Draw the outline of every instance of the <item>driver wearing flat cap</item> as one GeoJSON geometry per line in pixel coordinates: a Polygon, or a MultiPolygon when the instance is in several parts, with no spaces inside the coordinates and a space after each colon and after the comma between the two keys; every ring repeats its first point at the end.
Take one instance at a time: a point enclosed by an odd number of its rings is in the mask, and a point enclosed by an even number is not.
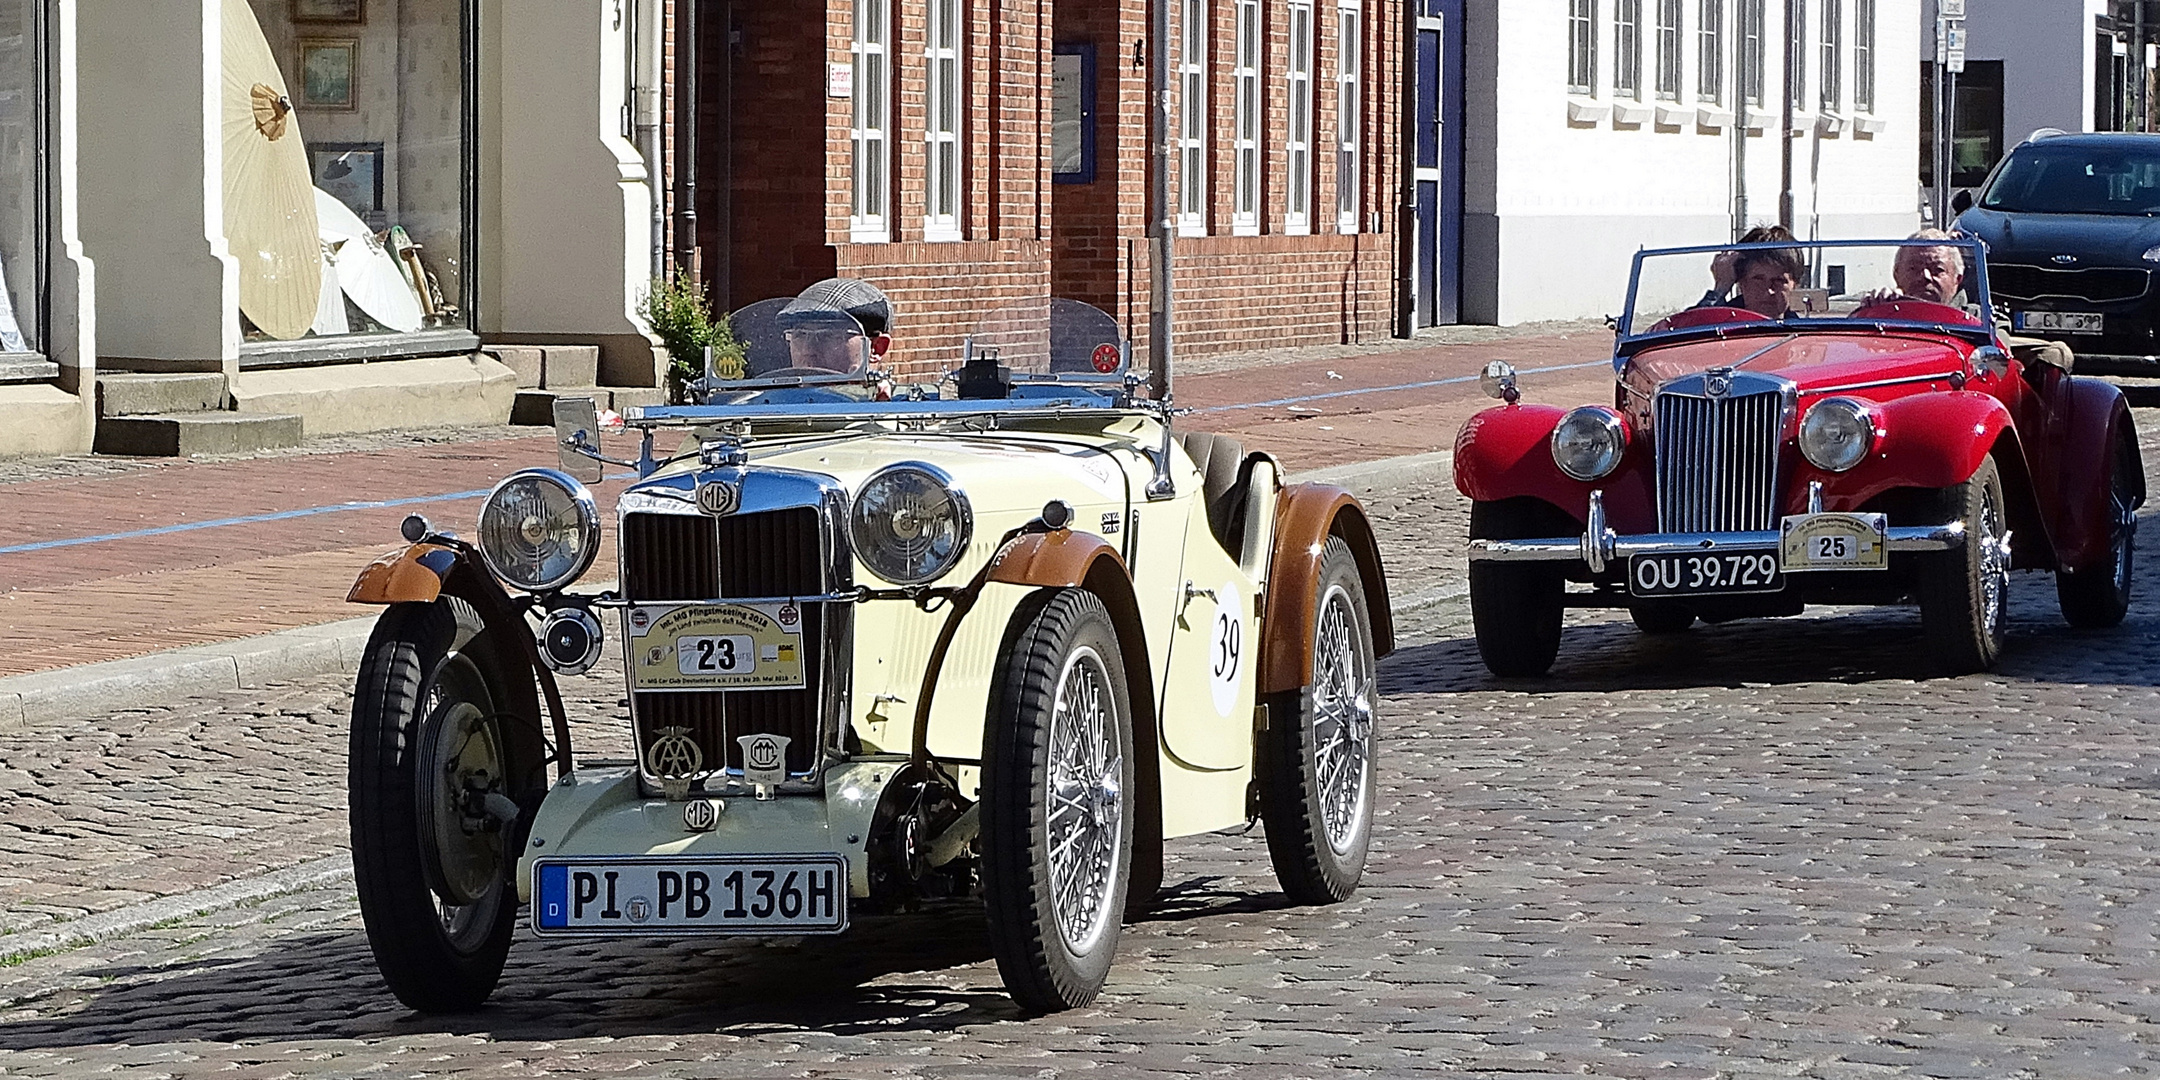
{"type": "Polygon", "coordinates": [[[778,313],[778,321],[787,336],[791,366],[845,373],[855,371],[862,364],[858,338],[868,338],[872,357],[884,357],[892,342],[888,330],[892,315],[891,301],[881,290],[863,279],[835,277],[822,280],[805,289],[778,313]]]}

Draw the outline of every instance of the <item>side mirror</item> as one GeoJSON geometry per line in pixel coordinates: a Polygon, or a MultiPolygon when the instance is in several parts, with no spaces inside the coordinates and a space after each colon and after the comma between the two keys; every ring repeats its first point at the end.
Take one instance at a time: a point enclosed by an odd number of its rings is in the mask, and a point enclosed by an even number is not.
{"type": "Polygon", "coordinates": [[[1951,201],[1952,212],[1961,214],[1970,209],[1975,205],[1974,197],[1969,190],[1960,190],[1953,197],[1951,201]]]}
{"type": "Polygon", "coordinates": [[[605,474],[599,436],[600,430],[597,406],[592,397],[562,396],[553,401],[553,415],[561,470],[582,483],[591,484],[600,482],[605,474]]]}
{"type": "Polygon", "coordinates": [[[1974,350],[1970,358],[1975,373],[1984,375],[1990,378],[2000,378],[2006,375],[2009,368],[2010,358],[2008,353],[1995,345],[1984,345],[1974,350]]]}
{"type": "Polygon", "coordinates": [[[1521,396],[1517,386],[1515,369],[1504,360],[1493,360],[1483,367],[1479,379],[1480,389],[1487,396],[1513,405],[1521,396]]]}

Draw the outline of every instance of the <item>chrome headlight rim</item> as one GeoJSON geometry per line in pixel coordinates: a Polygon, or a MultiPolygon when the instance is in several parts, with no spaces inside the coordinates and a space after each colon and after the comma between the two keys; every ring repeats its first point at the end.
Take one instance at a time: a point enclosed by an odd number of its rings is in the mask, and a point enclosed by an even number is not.
{"type": "Polygon", "coordinates": [[[1616,471],[1625,456],[1627,437],[1625,422],[1615,410],[1602,406],[1588,405],[1571,409],[1556,424],[1548,440],[1549,449],[1555,465],[1566,475],[1575,480],[1586,482],[1602,479],[1616,471]],[[1602,434],[1605,447],[1596,467],[1578,469],[1562,451],[1562,440],[1578,422],[1594,421],[1595,425],[1589,431],[1602,434]]]}
{"type": "Polygon", "coordinates": [[[1872,454],[1880,438],[1876,414],[1868,403],[1852,397],[1830,397],[1814,403],[1804,413],[1796,435],[1796,443],[1803,458],[1810,464],[1826,472],[1843,473],[1856,467],[1872,454]],[[1857,424],[1862,436],[1844,456],[1833,456],[1828,449],[1817,445],[1815,440],[1821,438],[1822,429],[1819,424],[1841,413],[1841,419],[1857,424]]]}
{"type": "Polygon", "coordinates": [[[917,586],[934,582],[952,571],[965,556],[972,539],[973,521],[972,506],[967,494],[948,470],[918,459],[887,464],[869,475],[856,491],[848,509],[848,531],[858,560],[879,578],[899,586],[917,586]],[[869,501],[866,497],[880,484],[906,472],[920,475],[943,489],[954,514],[954,540],[951,552],[924,573],[896,573],[893,567],[882,562],[884,549],[876,537],[865,534],[869,527],[864,516],[864,508],[869,501]]]}
{"type": "Polygon", "coordinates": [[[602,527],[596,500],[589,489],[581,482],[558,469],[537,467],[516,471],[497,483],[489,492],[482,506],[474,545],[488,569],[500,580],[522,591],[537,594],[554,592],[578,579],[589,569],[597,557],[602,527]],[[579,550],[577,557],[565,572],[541,581],[523,581],[505,570],[491,548],[486,522],[489,512],[496,507],[498,498],[513,485],[533,479],[557,486],[568,496],[578,512],[579,550]]]}

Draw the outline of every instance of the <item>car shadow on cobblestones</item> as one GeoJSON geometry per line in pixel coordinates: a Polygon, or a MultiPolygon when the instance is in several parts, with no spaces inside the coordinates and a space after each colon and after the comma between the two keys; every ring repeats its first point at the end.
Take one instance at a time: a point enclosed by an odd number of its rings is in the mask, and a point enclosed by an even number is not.
{"type": "Polygon", "coordinates": [[[990,959],[979,905],[952,903],[909,915],[864,918],[845,936],[758,943],[608,942],[551,945],[520,934],[501,983],[488,1003],[470,1015],[426,1016],[404,1009],[378,980],[365,936],[358,931],[296,934],[279,940],[275,950],[243,958],[213,956],[168,964],[111,966],[76,973],[104,984],[14,1003],[49,1015],[0,1025],[0,1052],[106,1044],[275,1042],[298,1039],[387,1037],[422,1033],[480,1035],[499,1040],[702,1033],[757,1035],[795,1031],[857,1036],[891,1032],[931,1033],[1025,1017],[1000,986],[990,959]]]}
{"type": "MultiPolygon", "coordinates": [[[[1404,647],[1381,663],[1382,693],[1506,690],[1530,693],[1564,693],[1936,679],[1942,675],[1927,654],[1916,608],[1868,608],[1823,609],[1798,618],[1739,620],[1666,635],[1643,635],[1622,613],[1583,612],[1565,628],[1557,663],[1545,678],[1504,679],[1489,674],[1472,638],[1452,638],[1404,647]]],[[[2160,568],[2149,562],[2139,564],[2136,598],[2130,618],[2114,629],[2081,631],[2065,624],[2057,609],[2051,574],[2023,572],[2014,576],[2012,618],[2003,660],[1991,677],[2020,681],[2160,686],[2160,671],[2143,660],[2143,647],[2160,629],[2160,568]]]]}

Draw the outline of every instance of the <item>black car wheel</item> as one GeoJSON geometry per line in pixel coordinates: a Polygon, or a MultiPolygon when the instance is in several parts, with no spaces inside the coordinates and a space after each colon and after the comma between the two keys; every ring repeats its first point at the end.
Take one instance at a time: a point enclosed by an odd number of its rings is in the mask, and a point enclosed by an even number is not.
{"type": "MultiPolygon", "coordinates": [[[[1481,657],[1491,673],[1504,677],[1543,676],[1557,657],[1563,611],[1564,574],[1561,563],[1472,561],[1469,568],[1469,594],[1474,632],[1481,657]]],[[[1581,528],[1555,507],[1530,497],[1473,503],[1470,522],[1470,538],[1502,540],[1568,536],[1581,528]]]]}
{"type": "Polygon", "coordinates": [[[2088,567],[2057,570],[2056,580],[2060,610],[2070,625],[2083,628],[2109,628],[2119,625],[2128,613],[2132,589],[2136,520],[2135,458],[2125,462],[2124,455],[2136,452],[2126,447],[2110,457],[2109,472],[2111,542],[2107,561],[2088,567]]]}
{"type": "Polygon", "coordinates": [[[1259,739],[1257,767],[1261,810],[1272,863],[1285,895],[1298,904],[1326,904],[1344,900],[1356,889],[1368,855],[1375,784],[1374,763],[1375,660],[1369,606],[1353,553],[1343,540],[1331,537],[1324,552],[1316,598],[1311,682],[1297,691],[1280,695],[1268,704],[1268,726],[1259,739]]]}
{"type": "Polygon", "coordinates": [[[461,1012],[478,1007],[494,989],[504,965],[518,906],[510,874],[516,855],[506,847],[516,807],[517,757],[482,660],[459,649],[479,623],[459,601],[394,604],[379,618],[364,654],[354,697],[350,740],[349,801],[356,889],[371,949],[389,989],[407,1006],[425,1013],[461,1012]]]}
{"type": "Polygon", "coordinates": [[[1114,626],[1100,598],[1081,589],[1060,590],[1022,623],[1004,652],[984,747],[980,826],[983,846],[983,888],[993,954],[1008,992],[1026,1008],[1044,1013],[1077,1007],[1095,998],[1107,976],[1119,940],[1133,846],[1133,741],[1126,675],[1114,626]]]}
{"type": "Polygon", "coordinates": [[[2005,636],[2008,611],[2010,557],[2005,492],[1993,458],[1985,460],[1970,480],[1939,492],[1938,519],[1964,522],[1964,544],[1956,551],[1929,554],[1921,562],[1918,587],[1924,637],[1931,654],[1952,675],[1990,670],[2000,656],[2005,636]]]}

